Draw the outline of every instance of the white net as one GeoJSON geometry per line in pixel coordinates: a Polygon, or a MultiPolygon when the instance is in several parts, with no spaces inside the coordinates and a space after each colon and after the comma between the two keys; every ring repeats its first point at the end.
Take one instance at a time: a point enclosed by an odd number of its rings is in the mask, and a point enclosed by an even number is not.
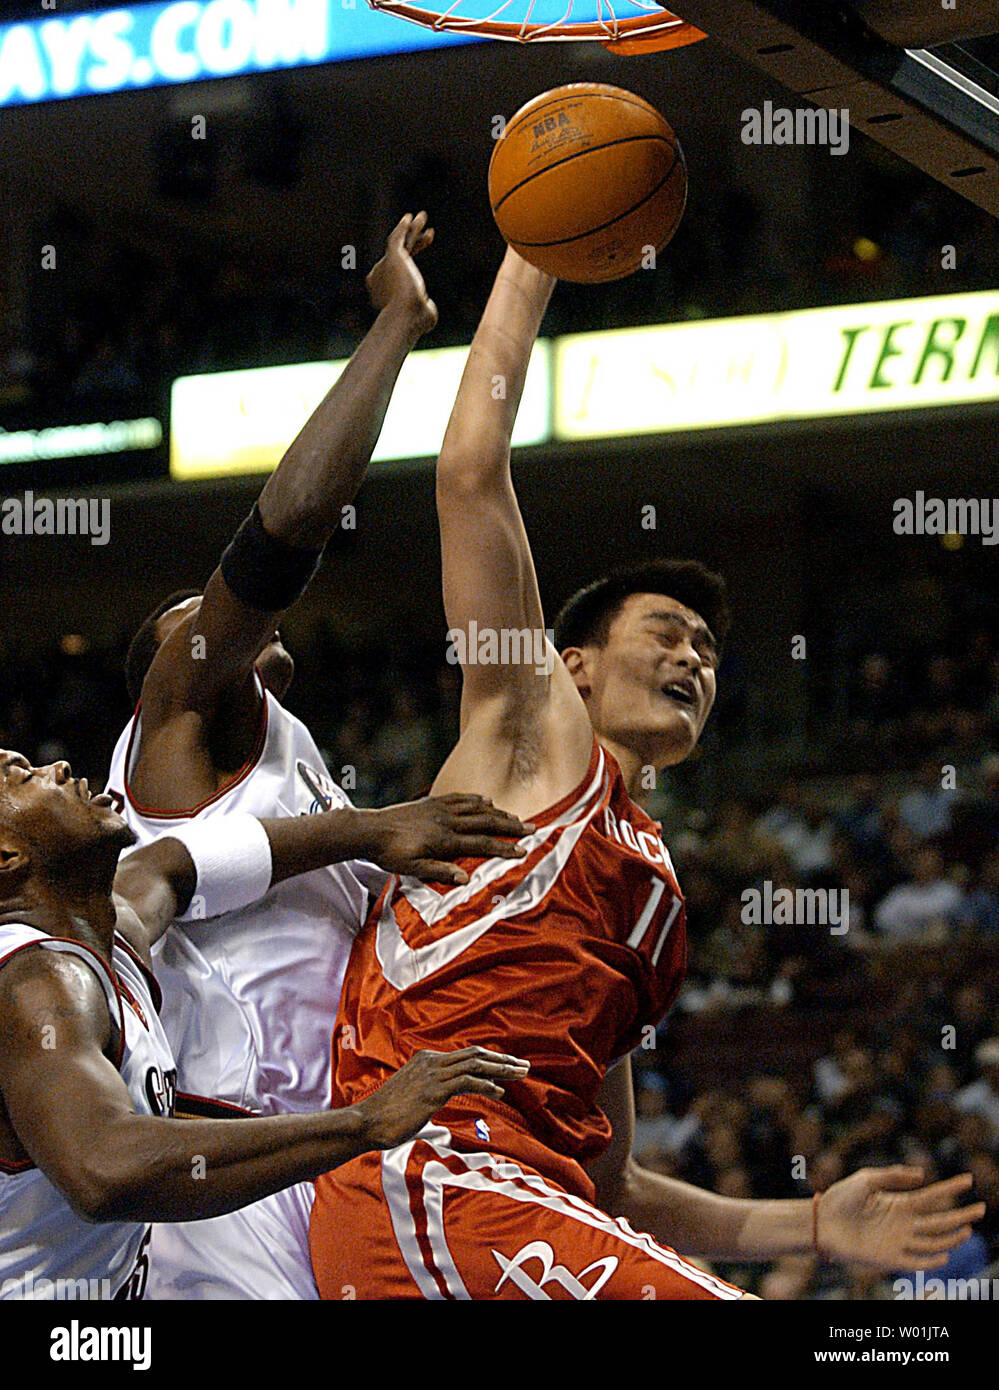
{"type": "Polygon", "coordinates": [[[426,27],[519,42],[564,40],[568,41],[591,40],[610,44],[632,40],[650,40],[657,48],[678,47],[696,41],[704,35],[653,0],[498,0],[455,0],[447,5],[444,0],[428,0],[416,5],[404,0],[367,0],[373,9],[394,14],[426,27]]]}

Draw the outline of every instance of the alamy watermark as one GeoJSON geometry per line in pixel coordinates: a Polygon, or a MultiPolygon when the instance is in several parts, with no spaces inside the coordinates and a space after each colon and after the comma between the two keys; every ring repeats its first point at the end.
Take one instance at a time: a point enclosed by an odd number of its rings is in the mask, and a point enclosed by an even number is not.
{"type": "Polygon", "coordinates": [[[480,627],[474,619],[469,622],[467,632],[460,628],[452,628],[447,631],[448,647],[446,654],[447,663],[465,666],[484,665],[533,665],[537,674],[551,675],[555,664],[554,631],[550,629],[528,629],[480,627]]]}
{"type": "Polygon", "coordinates": [[[130,1362],[134,1370],[149,1370],[151,1363],[151,1327],[92,1326],[82,1325],[75,1319],[67,1326],[53,1327],[50,1336],[50,1358],[54,1361],[71,1361],[130,1362]]]}
{"type": "Polygon", "coordinates": [[[745,145],[827,145],[831,155],[842,156],[848,153],[850,141],[849,109],[803,108],[791,109],[774,106],[774,102],[766,101],[761,109],[748,107],[741,114],[743,126],[741,137],[745,145]]]}
{"type": "Polygon", "coordinates": [[[92,545],[106,545],[110,539],[110,498],[63,498],[37,497],[30,489],[20,497],[12,496],[4,498],[0,505],[0,534],[8,536],[55,535],[89,535],[92,545]]]}
{"type": "Polygon", "coordinates": [[[37,1278],[30,1271],[21,1276],[5,1278],[0,1283],[0,1299],[42,1300],[47,1301],[85,1301],[108,1300],[112,1298],[111,1279],[85,1278],[73,1279],[61,1277],[55,1279],[37,1278]]]}
{"type": "Polygon", "coordinates": [[[746,925],[771,925],[828,926],[831,935],[843,935],[849,930],[849,891],[845,889],[813,889],[781,887],[775,889],[771,880],[765,880],[761,889],[746,889],[741,896],[741,920],[746,925]]]}
{"type": "Polygon", "coordinates": [[[999,1278],[973,1277],[965,1279],[955,1278],[926,1277],[924,1271],[918,1270],[914,1276],[895,1279],[892,1284],[893,1298],[899,1301],[919,1300],[978,1301],[999,1301],[999,1278]]]}
{"type": "Polygon", "coordinates": [[[927,497],[923,491],[916,491],[914,498],[898,498],[893,505],[894,518],[893,531],[901,535],[946,535],[979,536],[983,545],[993,546],[999,542],[999,498],[949,498],[927,497]]]}

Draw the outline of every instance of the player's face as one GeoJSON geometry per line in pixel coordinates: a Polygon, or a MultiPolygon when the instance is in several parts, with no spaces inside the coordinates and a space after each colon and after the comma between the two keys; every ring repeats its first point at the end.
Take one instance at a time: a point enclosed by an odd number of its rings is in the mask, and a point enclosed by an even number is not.
{"type": "MultiPolygon", "coordinates": [[[[265,687],[279,700],[283,698],[291,683],[294,673],[294,661],[282,643],[279,632],[275,630],[271,638],[262,649],[255,661],[265,687]]],[[[162,645],[176,627],[198,608],[201,602],[200,596],[193,596],[168,610],[157,622],[156,631],[158,642],[162,645]]]]}
{"type": "Polygon", "coordinates": [[[24,756],[8,750],[0,750],[0,828],[22,844],[33,847],[42,861],[60,859],[115,843],[124,848],[134,842],[134,836],[124,821],[113,809],[110,795],[91,795],[86,779],[74,779],[68,762],[60,762],[34,768],[24,756]]]}
{"type": "Polygon", "coordinates": [[[714,637],[698,614],[673,599],[655,594],[633,594],[624,602],[612,622],[605,646],[586,650],[587,705],[595,732],[638,752],[643,759],[658,768],[676,764],[688,756],[698,740],[715,700],[717,653],[714,637]]]}

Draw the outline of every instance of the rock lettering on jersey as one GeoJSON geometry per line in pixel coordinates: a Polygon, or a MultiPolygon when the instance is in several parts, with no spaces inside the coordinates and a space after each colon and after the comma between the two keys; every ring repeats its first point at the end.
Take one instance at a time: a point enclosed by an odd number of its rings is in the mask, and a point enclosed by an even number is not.
{"type": "Polygon", "coordinates": [[[604,811],[605,832],[608,837],[640,854],[649,862],[666,868],[670,875],[675,877],[673,866],[667,850],[659,837],[646,830],[636,831],[629,821],[623,818],[618,819],[609,806],[604,811]]]}

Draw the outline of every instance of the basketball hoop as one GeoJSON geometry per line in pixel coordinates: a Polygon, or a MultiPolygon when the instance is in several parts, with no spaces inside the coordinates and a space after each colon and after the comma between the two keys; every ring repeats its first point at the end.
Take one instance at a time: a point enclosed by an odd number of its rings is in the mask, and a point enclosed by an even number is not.
{"type": "Polygon", "coordinates": [[[645,52],[682,47],[707,37],[704,33],[663,8],[656,0],[498,0],[454,0],[444,8],[430,9],[400,0],[367,0],[373,10],[389,13],[434,30],[515,42],[591,41],[621,52],[645,52]]]}

